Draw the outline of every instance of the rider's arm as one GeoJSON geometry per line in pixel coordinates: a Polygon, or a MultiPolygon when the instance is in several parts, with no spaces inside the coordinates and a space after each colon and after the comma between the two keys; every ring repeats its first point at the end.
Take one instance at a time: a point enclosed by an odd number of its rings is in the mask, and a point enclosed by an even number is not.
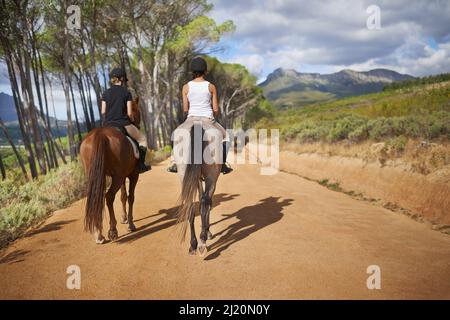
{"type": "Polygon", "coordinates": [[[106,113],[106,101],[102,100],[101,103],[101,113],[102,125],[105,119],[106,113]]]}
{"type": "Polygon", "coordinates": [[[134,118],[132,106],[132,101],[127,101],[127,114],[129,118],[132,122],[134,122],[134,118]]]}
{"type": "Polygon", "coordinates": [[[127,95],[126,99],[127,103],[127,115],[131,122],[134,122],[134,117],[132,101],[132,97],[131,92],[127,90],[127,95]]]}
{"type": "Polygon", "coordinates": [[[217,117],[219,113],[219,109],[217,91],[215,85],[211,84],[209,84],[209,88],[212,96],[212,102],[213,112],[216,117],[217,117]]]}
{"type": "Polygon", "coordinates": [[[185,84],[182,89],[182,93],[183,107],[183,111],[186,116],[189,110],[189,103],[187,95],[188,95],[189,88],[187,84],[185,84]]]}

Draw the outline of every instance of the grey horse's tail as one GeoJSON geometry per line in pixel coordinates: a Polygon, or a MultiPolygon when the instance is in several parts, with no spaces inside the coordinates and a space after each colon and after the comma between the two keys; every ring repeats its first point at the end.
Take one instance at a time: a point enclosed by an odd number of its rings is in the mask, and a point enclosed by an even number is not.
{"type": "Polygon", "coordinates": [[[182,183],[182,188],[180,200],[180,205],[177,214],[177,223],[181,223],[181,239],[184,240],[186,233],[188,220],[193,217],[190,216],[195,214],[194,206],[199,190],[199,186],[202,170],[204,144],[203,143],[203,137],[204,131],[201,124],[194,124],[191,128],[190,135],[191,139],[190,156],[190,160],[186,168],[182,183]]]}

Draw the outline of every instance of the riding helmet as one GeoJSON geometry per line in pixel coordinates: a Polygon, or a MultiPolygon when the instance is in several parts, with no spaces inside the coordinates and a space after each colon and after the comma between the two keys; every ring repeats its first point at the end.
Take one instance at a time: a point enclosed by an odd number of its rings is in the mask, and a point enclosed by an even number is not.
{"type": "Polygon", "coordinates": [[[111,78],[115,77],[121,79],[119,78],[124,78],[125,81],[129,80],[127,79],[125,70],[121,69],[123,68],[116,67],[111,71],[110,76],[111,78]]]}
{"type": "Polygon", "coordinates": [[[206,73],[207,69],[207,63],[204,58],[198,57],[196,57],[192,59],[191,64],[191,71],[194,72],[199,72],[206,73]]]}

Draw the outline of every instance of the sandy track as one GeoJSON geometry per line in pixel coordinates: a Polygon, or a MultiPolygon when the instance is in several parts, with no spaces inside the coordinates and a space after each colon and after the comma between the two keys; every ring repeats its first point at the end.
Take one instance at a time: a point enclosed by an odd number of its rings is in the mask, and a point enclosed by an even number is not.
{"type": "MultiPolygon", "coordinates": [[[[396,298],[450,298],[450,236],[434,231],[404,216],[364,202],[355,200],[344,194],[331,191],[313,182],[285,173],[280,173],[274,176],[261,176],[257,166],[236,166],[232,174],[220,177],[211,216],[214,239],[208,242],[209,252],[204,259],[187,255],[188,243],[180,244],[174,225],[174,211],[179,190],[178,177],[165,171],[167,163],[162,163],[141,177],[137,187],[135,211],[136,232],[128,233],[125,225],[118,225],[120,240],[102,246],[96,245],[90,235],[83,232],[82,200],[56,213],[39,229],[13,244],[0,254],[0,298],[48,298],[53,299],[90,298],[225,299],[250,298],[254,299],[351,298],[375,299],[396,298]],[[368,290],[366,286],[366,267],[375,264],[381,266],[382,290],[368,290]],[[81,290],[67,290],[66,285],[66,267],[74,264],[81,267],[81,290]]],[[[120,202],[117,196],[116,201],[117,217],[120,213],[120,202]]]]}

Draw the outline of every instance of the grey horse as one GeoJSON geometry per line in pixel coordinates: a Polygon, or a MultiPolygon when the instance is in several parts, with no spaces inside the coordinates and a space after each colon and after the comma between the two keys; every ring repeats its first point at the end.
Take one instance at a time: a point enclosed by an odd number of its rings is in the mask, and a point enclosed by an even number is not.
{"type": "Polygon", "coordinates": [[[194,255],[198,252],[202,256],[206,254],[207,250],[206,241],[211,240],[213,236],[209,230],[210,224],[210,213],[212,206],[212,200],[215,190],[217,181],[220,174],[223,160],[222,149],[222,133],[212,126],[210,121],[205,119],[204,121],[196,121],[191,127],[181,126],[175,130],[174,137],[174,159],[178,169],[178,173],[181,183],[180,205],[177,214],[177,222],[181,224],[182,228],[182,237],[184,240],[187,229],[187,222],[189,221],[191,236],[189,254],[194,255]],[[195,216],[199,209],[201,217],[201,223],[200,242],[197,241],[194,224],[195,216]],[[198,196],[199,202],[199,208],[194,204],[198,196]]]}

